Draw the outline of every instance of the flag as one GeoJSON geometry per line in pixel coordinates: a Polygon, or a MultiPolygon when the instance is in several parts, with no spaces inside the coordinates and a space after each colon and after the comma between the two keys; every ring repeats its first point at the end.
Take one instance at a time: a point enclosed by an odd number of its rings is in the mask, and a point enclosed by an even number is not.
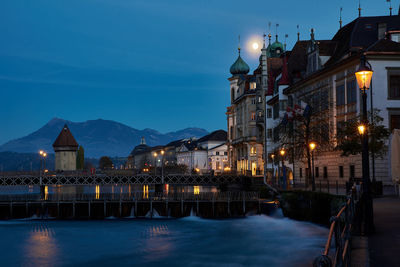
{"type": "Polygon", "coordinates": [[[292,121],[295,116],[295,112],[294,109],[293,109],[289,107],[288,106],[286,112],[288,115],[288,120],[291,121],[292,121]]]}

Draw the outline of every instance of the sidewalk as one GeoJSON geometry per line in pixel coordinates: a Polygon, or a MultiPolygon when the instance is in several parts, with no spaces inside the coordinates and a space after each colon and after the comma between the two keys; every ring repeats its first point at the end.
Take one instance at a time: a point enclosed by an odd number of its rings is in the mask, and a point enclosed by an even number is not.
{"type": "Polygon", "coordinates": [[[370,266],[375,267],[383,267],[400,266],[400,199],[395,197],[386,197],[374,199],[374,218],[376,233],[368,237],[370,261],[370,266]]]}

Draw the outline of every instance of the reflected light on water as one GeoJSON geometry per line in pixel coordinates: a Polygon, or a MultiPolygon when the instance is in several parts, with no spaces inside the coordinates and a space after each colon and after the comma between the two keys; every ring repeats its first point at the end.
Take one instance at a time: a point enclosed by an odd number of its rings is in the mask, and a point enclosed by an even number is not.
{"type": "Polygon", "coordinates": [[[25,256],[23,257],[29,262],[25,262],[24,266],[51,266],[52,264],[58,256],[58,248],[55,241],[54,236],[54,230],[50,228],[45,224],[34,224],[29,234],[28,238],[24,243],[25,256]]]}
{"type": "Polygon", "coordinates": [[[95,190],[95,198],[98,199],[99,199],[100,195],[100,186],[98,185],[96,185],[95,190]]]}
{"type": "Polygon", "coordinates": [[[170,237],[170,233],[168,225],[163,224],[161,225],[156,225],[148,227],[144,233],[145,237],[144,243],[142,247],[143,252],[146,252],[144,257],[148,260],[160,260],[169,257],[174,249],[173,242],[172,238],[170,237]]]}

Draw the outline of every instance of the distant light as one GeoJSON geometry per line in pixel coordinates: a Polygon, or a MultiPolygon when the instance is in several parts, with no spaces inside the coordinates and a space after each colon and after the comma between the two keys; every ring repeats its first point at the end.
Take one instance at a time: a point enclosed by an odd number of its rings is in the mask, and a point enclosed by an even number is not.
{"type": "Polygon", "coordinates": [[[252,48],[255,50],[257,50],[259,48],[259,44],[255,42],[255,43],[252,44],[252,48]]]}

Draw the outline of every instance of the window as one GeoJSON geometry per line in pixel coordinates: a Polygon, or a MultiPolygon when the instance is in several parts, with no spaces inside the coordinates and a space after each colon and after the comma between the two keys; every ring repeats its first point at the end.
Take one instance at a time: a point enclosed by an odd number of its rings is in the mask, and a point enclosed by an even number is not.
{"type": "Polygon", "coordinates": [[[267,129],[267,138],[271,139],[272,137],[272,129],[267,129]]]}
{"type": "Polygon", "coordinates": [[[341,85],[336,87],[336,105],[338,106],[345,105],[345,89],[344,85],[341,85]]]}
{"type": "Polygon", "coordinates": [[[273,109],[269,108],[267,110],[267,118],[272,118],[272,110],[273,109]]]}
{"type": "Polygon", "coordinates": [[[342,178],[344,177],[344,171],[343,166],[339,166],[339,177],[342,178]]]}
{"type": "Polygon", "coordinates": [[[228,154],[228,152],[225,151],[224,154],[226,157],[228,154]]]}
{"type": "Polygon", "coordinates": [[[220,155],[219,151],[217,151],[216,154],[217,156],[220,155]]]}
{"type": "Polygon", "coordinates": [[[328,178],[328,173],[327,168],[325,165],[323,168],[323,176],[324,178],[328,178]]]}
{"type": "Polygon", "coordinates": [[[400,98],[400,74],[394,74],[389,76],[389,98],[393,98],[398,99],[400,98]]]}
{"type": "Polygon", "coordinates": [[[317,177],[318,179],[319,175],[319,167],[315,167],[315,177],[317,177]]]}
{"type": "Polygon", "coordinates": [[[355,166],[354,165],[350,165],[350,178],[354,178],[355,176],[355,166]]]}
{"type": "Polygon", "coordinates": [[[347,104],[353,104],[357,102],[357,90],[358,92],[356,85],[356,81],[354,80],[347,82],[347,104]]]}
{"type": "Polygon", "coordinates": [[[390,118],[390,130],[392,131],[394,129],[400,129],[400,115],[391,115],[390,118]]]}
{"type": "Polygon", "coordinates": [[[299,169],[299,175],[301,179],[303,176],[302,168],[299,169]]]}
{"type": "Polygon", "coordinates": [[[251,120],[253,120],[253,122],[256,118],[255,112],[251,112],[251,120]]]}
{"type": "Polygon", "coordinates": [[[256,99],[254,98],[252,98],[251,102],[253,105],[256,104],[256,99]]]}
{"type": "Polygon", "coordinates": [[[250,89],[252,90],[256,89],[256,83],[255,82],[251,82],[250,85],[250,89]]]}
{"type": "Polygon", "coordinates": [[[286,111],[287,109],[287,100],[282,100],[280,101],[279,102],[281,112],[282,111],[286,111]]]}
{"type": "Polygon", "coordinates": [[[400,33],[394,33],[389,36],[391,36],[391,40],[394,42],[398,42],[399,44],[400,40],[400,33]]]}
{"type": "Polygon", "coordinates": [[[262,97],[260,95],[258,98],[258,103],[262,103],[262,97]]]}
{"type": "Polygon", "coordinates": [[[262,118],[262,111],[259,111],[258,113],[258,117],[261,118],[262,118]]]}

